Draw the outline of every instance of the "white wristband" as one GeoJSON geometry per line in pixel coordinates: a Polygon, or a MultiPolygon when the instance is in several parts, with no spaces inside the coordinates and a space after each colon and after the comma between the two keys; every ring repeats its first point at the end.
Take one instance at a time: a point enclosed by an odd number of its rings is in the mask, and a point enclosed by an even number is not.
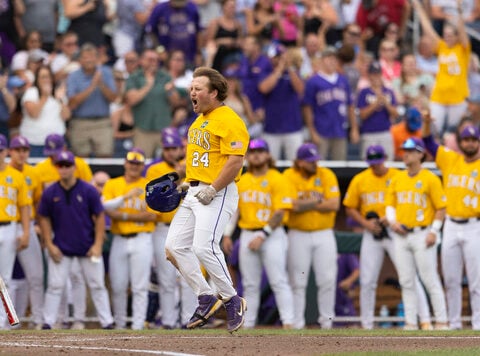
{"type": "Polygon", "coordinates": [[[389,223],[390,224],[394,224],[396,221],[396,212],[395,208],[391,206],[387,206],[386,209],[386,218],[389,223]]]}
{"type": "Polygon", "coordinates": [[[268,224],[263,227],[263,231],[266,235],[268,237],[273,231],[273,230],[268,224]]]}
{"type": "Polygon", "coordinates": [[[439,233],[442,227],[443,222],[441,220],[435,219],[437,220],[434,220],[431,226],[431,228],[430,232],[437,234],[439,233]]]}

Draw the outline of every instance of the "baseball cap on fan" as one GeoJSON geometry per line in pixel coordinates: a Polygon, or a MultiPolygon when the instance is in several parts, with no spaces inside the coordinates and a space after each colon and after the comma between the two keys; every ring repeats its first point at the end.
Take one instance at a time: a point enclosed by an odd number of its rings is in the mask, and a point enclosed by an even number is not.
{"type": "Polygon", "coordinates": [[[474,138],[478,140],[480,139],[480,133],[479,128],[473,125],[468,125],[461,131],[460,135],[460,139],[470,138],[474,138]]]}
{"type": "Polygon", "coordinates": [[[27,138],[26,138],[22,136],[16,136],[10,141],[10,145],[9,147],[10,149],[25,148],[30,148],[29,142],[28,142],[27,138]]]}
{"type": "Polygon", "coordinates": [[[318,149],[316,145],[312,143],[304,143],[298,148],[297,152],[297,156],[296,156],[298,160],[303,160],[309,162],[315,162],[321,159],[321,157],[318,151],[318,149]]]}
{"type": "Polygon", "coordinates": [[[161,139],[163,148],[172,148],[183,147],[183,144],[182,139],[179,132],[177,128],[173,127],[168,127],[164,129],[163,128],[161,135],[161,139]]]}
{"type": "Polygon", "coordinates": [[[409,108],[408,108],[405,114],[406,122],[409,130],[411,131],[415,131],[419,130],[422,126],[422,116],[419,110],[413,107],[409,108]]]}
{"type": "Polygon", "coordinates": [[[58,134],[51,134],[46,137],[45,142],[44,150],[43,151],[44,155],[49,156],[54,156],[56,155],[64,149],[65,143],[64,137],[58,134]]]}
{"type": "Polygon", "coordinates": [[[371,145],[367,148],[366,155],[366,160],[369,165],[373,165],[382,163],[386,160],[387,156],[383,147],[384,146],[378,145],[371,145]]]}

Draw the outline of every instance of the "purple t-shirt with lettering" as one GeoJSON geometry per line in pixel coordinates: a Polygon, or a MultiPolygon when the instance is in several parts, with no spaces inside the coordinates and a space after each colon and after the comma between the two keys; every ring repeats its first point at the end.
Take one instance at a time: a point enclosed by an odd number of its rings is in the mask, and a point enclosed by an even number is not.
{"type": "Polygon", "coordinates": [[[240,63],[238,74],[242,84],[243,92],[249,99],[254,111],[264,107],[263,97],[258,89],[258,85],[265,72],[271,72],[271,64],[269,59],[265,55],[261,55],[252,62],[247,57],[243,57],[240,63]]]}
{"type": "MultiPolygon", "coordinates": [[[[371,114],[368,118],[362,121],[360,128],[360,133],[377,133],[382,132],[389,131],[391,126],[390,115],[388,111],[385,107],[381,107],[376,111],[371,114]]],[[[368,87],[361,90],[358,95],[357,108],[361,109],[366,107],[378,99],[376,95],[371,88],[368,87]]],[[[382,91],[383,95],[394,105],[398,104],[397,103],[395,96],[392,90],[391,90],[383,86],[382,91]]]]}
{"type": "Polygon", "coordinates": [[[98,192],[93,186],[86,182],[79,179],[71,189],[65,190],[58,181],[45,190],[42,196],[38,210],[38,214],[50,218],[52,226],[54,244],[59,248],[64,255],[69,256],[86,256],[86,254],[93,244],[95,237],[95,229],[92,217],[98,215],[104,210],[98,192]]]}
{"type": "MultiPolygon", "coordinates": [[[[286,70],[278,81],[275,87],[267,94],[263,94],[265,111],[264,132],[271,134],[280,134],[293,133],[302,130],[303,122],[301,112],[301,99],[297,92],[293,89],[289,74],[286,70]]],[[[264,73],[261,77],[260,82],[273,72],[272,66],[269,71],[264,73]]]]}
{"type": "Polygon", "coordinates": [[[176,8],[172,7],[169,1],[157,4],[151,14],[146,26],[147,32],[151,32],[156,35],[159,43],[165,47],[167,51],[179,50],[183,51],[188,62],[193,65],[197,49],[197,36],[201,29],[200,22],[200,18],[197,6],[189,0],[184,7],[176,8]]]}
{"type": "Polygon", "coordinates": [[[347,78],[339,74],[335,80],[330,81],[321,75],[317,74],[312,76],[306,83],[306,87],[304,99],[304,104],[310,106],[313,112],[315,128],[321,136],[329,138],[346,138],[348,125],[348,110],[353,101],[352,94],[347,78]]]}

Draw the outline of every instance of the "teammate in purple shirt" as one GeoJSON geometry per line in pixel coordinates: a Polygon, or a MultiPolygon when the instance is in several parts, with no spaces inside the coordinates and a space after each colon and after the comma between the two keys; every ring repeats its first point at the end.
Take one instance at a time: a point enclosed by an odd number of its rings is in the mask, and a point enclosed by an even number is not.
{"type": "Polygon", "coordinates": [[[167,51],[180,50],[184,53],[188,63],[193,66],[197,54],[199,50],[199,36],[201,32],[200,22],[200,18],[197,6],[193,2],[186,0],[171,0],[166,2],[162,2],[156,5],[151,14],[146,26],[146,31],[155,35],[159,44],[164,46],[167,51]]]}
{"type": "Polygon", "coordinates": [[[75,156],[69,151],[62,151],[55,157],[55,164],[61,179],[47,188],[42,195],[38,210],[39,223],[46,248],[48,252],[48,286],[46,294],[43,314],[44,322],[43,329],[50,329],[57,319],[62,294],[74,259],[78,260],[90,290],[102,328],[113,328],[113,318],[111,312],[108,293],[104,283],[104,265],[102,261],[102,247],[104,239],[105,227],[104,209],[97,190],[90,184],[75,177],[75,156]]]}
{"type": "MultiPolygon", "coordinates": [[[[350,294],[351,291],[355,286],[359,278],[359,260],[356,254],[338,254],[337,261],[338,270],[337,275],[337,285],[335,305],[335,316],[356,316],[357,312],[354,306],[354,302],[350,294]]],[[[347,324],[339,323],[335,323],[335,326],[344,326],[347,324]]]]}

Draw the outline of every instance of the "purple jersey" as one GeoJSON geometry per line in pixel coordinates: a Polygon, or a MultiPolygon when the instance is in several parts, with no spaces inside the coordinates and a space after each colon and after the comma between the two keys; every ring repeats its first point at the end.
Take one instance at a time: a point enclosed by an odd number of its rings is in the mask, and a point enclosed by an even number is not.
{"type": "MultiPolygon", "coordinates": [[[[278,81],[276,85],[270,93],[263,95],[265,109],[264,132],[270,134],[280,134],[293,133],[302,130],[303,122],[301,111],[301,101],[299,96],[292,86],[289,74],[286,70],[278,81]]],[[[263,80],[273,72],[273,67],[269,71],[264,73],[260,80],[263,80]]]]}
{"type": "Polygon", "coordinates": [[[339,74],[333,82],[318,74],[312,76],[306,83],[306,88],[304,100],[304,104],[310,106],[313,112],[315,128],[321,136],[329,138],[346,138],[348,125],[348,110],[350,105],[352,105],[352,93],[347,78],[339,74]]]}
{"type": "Polygon", "coordinates": [[[253,111],[264,107],[263,98],[262,94],[258,91],[258,85],[265,72],[271,73],[271,64],[269,59],[265,55],[261,55],[251,63],[249,58],[243,57],[238,71],[238,75],[241,80],[244,94],[249,98],[253,111]]]}
{"type": "Polygon", "coordinates": [[[57,182],[53,184],[44,191],[38,209],[38,214],[50,218],[52,226],[53,238],[53,242],[61,251],[65,256],[85,256],[88,251],[94,243],[95,235],[95,231],[94,222],[91,216],[96,216],[104,210],[97,190],[90,184],[78,179],[76,183],[70,190],[66,190],[57,182]]]}
{"type": "MultiPolygon", "coordinates": [[[[388,111],[384,106],[373,113],[366,119],[362,121],[360,128],[360,133],[375,133],[389,131],[391,126],[390,115],[388,111]]],[[[357,108],[362,109],[368,106],[372,103],[377,100],[377,96],[372,90],[372,89],[368,87],[361,90],[358,95],[357,108]]],[[[383,86],[382,92],[389,102],[396,106],[397,102],[393,91],[383,86]]]]}
{"type": "Polygon", "coordinates": [[[155,34],[159,43],[165,47],[167,51],[178,50],[183,52],[190,63],[194,63],[195,56],[197,52],[197,36],[201,29],[200,24],[200,18],[197,6],[192,2],[188,1],[184,7],[178,8],[172,7],[169,1],[157,4],[151,14],[146,27],[147,31],[155,34]]]}
{"type": "Polygon", "coordinates": [[[357,255],[353,254],[339,254],[337,258],[338,271],[337,274],[337,286],[335,306],[335,312],[337,316],[355,316],[356,314],[352,298],[348,296],[348,295],[345,291],[338,287],[339,282],[350,276],[353,271],[359,268],[359,261],[357,255]]]}

